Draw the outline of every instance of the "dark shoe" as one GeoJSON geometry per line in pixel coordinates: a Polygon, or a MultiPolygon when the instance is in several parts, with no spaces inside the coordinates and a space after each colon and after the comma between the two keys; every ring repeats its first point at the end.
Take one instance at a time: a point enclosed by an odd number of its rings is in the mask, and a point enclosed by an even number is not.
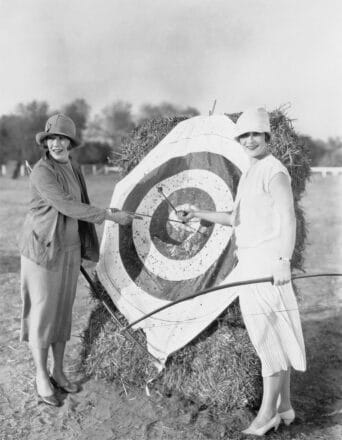
{"type": "Polygon", "coordinates": [[[38,398],[38,404],[40,403],[44,403],[51,406],[60,407],[62,404],[54,394],[50,396],[45,396],[39,395],[37,392],[38,398]]]}
{"type": "Polygon", "coordinates": [[[35,387],[36,393],[38,397],[38,404],[43,403],[44,403],[51,406],[60,407],[62,404],[62,402],[57,398],[55,394],[54,394],[47,396],[43,396],[39,394],[36,385],[35,387]]]}
{"type": "Polygon", "coordinates": [[[57,381],[51,376],[49,376],[50,381],[53,386],[58,390],[64,393],[77,393],[80,391],[80,387],[78,384],[69,382],[69,381],[64,385],[63,386],[59,385],[57,381]]]}

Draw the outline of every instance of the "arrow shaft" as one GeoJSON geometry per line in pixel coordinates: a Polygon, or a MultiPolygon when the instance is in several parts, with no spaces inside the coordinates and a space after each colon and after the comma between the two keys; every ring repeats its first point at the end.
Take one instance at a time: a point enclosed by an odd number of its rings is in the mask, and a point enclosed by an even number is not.
{"type": "Polygon", "coordinates": [[[177,213],[176,209],[168,198],[164,193],[162,187],[158,187],[158,192],[163,196],[167,203],[175,213],[176,211],[177,213]]]}

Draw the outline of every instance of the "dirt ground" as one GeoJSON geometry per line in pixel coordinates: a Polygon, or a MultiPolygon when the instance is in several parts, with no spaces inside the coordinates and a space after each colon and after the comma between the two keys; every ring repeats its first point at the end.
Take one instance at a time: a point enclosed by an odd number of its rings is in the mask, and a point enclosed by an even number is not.
{"type": "MultiPolygon", "coordinates": [[[[81,383],[82,389],[79,394],[66,396],[62,408],[54,408],[38,403],[34,390],[34,375],[33,364],[26,344],[19,343],[20,316],[21,310],[19,287],[19,274],[20,262],[16,245],[17,235],[23,220],[28,198],[26,177],[15,181],[1,177],[0,182],[0,418],[0,439],[61,440],[81,439],[86,440],[173,440],[237,439],[244,437],[239,433],[248,423],[245,412],[237,411],[233,414],[222,414],[213,419],[209,409],[200,410],[175,398],[163,398],[157,395],[148,396],[145,392],[131,392],[101,380],[86,380],[79,364],[82,342],[82,335],[93,307],[85,280],[80,276],[74,314],[72,338],[67,347],[65,364],[68,375],[81,383]]],[[[342,331],[341,318],[342,278],[316,278],[296,282],[302,293],[301,307],[308,360],[308,372],[293,375],[293,403],[298,416],[297,421],[289,428],[282,426],[277,433],[268,433],[267,438],[289,440],[342,439],[342,331]]],[[[309,241],[306,252],[306,272],[342,272],[342,177],[322,177],[314,176],[308,186],[303,202],[309,226],[309,241]]],[[[108,205],[114,184],[113,176],[88,176],[88,182],[91,198],[99,207],[108,205]]]]}

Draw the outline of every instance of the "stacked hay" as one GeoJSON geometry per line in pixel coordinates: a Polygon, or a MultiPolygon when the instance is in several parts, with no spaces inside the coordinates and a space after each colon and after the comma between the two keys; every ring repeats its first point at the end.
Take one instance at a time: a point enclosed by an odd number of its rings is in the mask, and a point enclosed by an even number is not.
{"type": "MultiPolygon", "coordinates": [[[[133,342],[124,336],[105,308],[99,303],[93,312],[84,336],[84,361],[85,369],[88,374],[114,381],[126,390],[130,388],[143,388],[149,381],[151,390],[157,390],[164,395],[175,394],[200,406],[210,407],[213,413],[249,406],[254,407],[259,404],[262,388],[260,373],[260,363],[250,342],[242,321],[237,303],[235,301],[216,321],[187,346],[172,355],[169,359],[164,370],[158,375],[150,356],[133,342]]],[[[272,132],[272,138],[270,146],[271,152],[286,165],[291,175],[297,215],[297,240],[293,263],[294,268],[301,269],[305,237],[305,222],[302,210],[298,204],[310,171],[307,151],[304,146],[299,144],[298,138],[293,129],[291,122],[280,109],[270,113],[272,132]]],[[[187,117],[176,117],[146,122],[135,130],[123,146],[121,164],[127,173],[178,123],[187,117]]],[[[108,299],[108,295],[96,279],[97,290],[93,294],[96,300],[108,299]]],[[[123,326],[127,321],[113,305],[113,312],[123,326]]],[[[144,333],[140,329],[133,334],[140,342],[145,343],[144,333]]],[[[237,118],[238,114],[228,115],[234,122],[237,118]]]]}

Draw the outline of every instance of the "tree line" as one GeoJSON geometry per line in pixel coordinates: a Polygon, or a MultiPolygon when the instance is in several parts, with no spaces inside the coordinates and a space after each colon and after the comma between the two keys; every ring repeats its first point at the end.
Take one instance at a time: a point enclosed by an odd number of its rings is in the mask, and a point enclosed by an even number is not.
{"type": "Polygon", "coordinates": [[[90,105],[83,99],[77,99],[56,110],[51,110],[47,102],[43,101],[33,101],[27,104],[18,104],[14,113],[0,116],[0,164],[4,164],[10,160],[17,161],[18,167],[26,161],[33,164],[41,157],[41,150],[36,146],[35,136],[39,131],[43,131],[47,119],[53,114],[60,112],[72,118],[77,128],[77,136],[82,142],[82,148],[75,149],[74,154],[79,162],[92,164],[101,163],[107,163],[108,157],[115,157],[115,153],[120,155],[120,147],[125,137],[137,126],[149,119],[181,115],[195,116],[199,114],[198,110],[193,107],[181,107],[165,102],[158,105],[146,104],[142,105],[137,114],[133,114],[131,104],[124,101],[117,101],[110,105],[103,108],[101,112],[93,117],[90,117],[90,105]]]}
{"type": "MultiPolygon", "coordinates": [[[[115,156],[120,154],[120,148],[125,137],[136,127],[147,120],[181,115],[194,116],[199,115],[198,109],[190,106],[181,107],[167,102],[163,102],[157,105],[147,104],[142,105],[137,113],[133,113],[131,103],[124,101],[117,101],[103,108],[99,114],[90,117],[91,106],[83,99],[77,99],[56,110],[52,110],[46,101],[35,101],[25,104],[18,104],[14,113],[0,116],[0,164],[4,164],[11,159],[17,161],[18,167],[26,161],[30,163],[35,163],[41,155],[41,151],[36,145],[35,138],[36,132],[43,131],[47,118],[57,112],[61,112],[72,118],[76,124],[78,137],[83,141],[83,147],[75,150],[74,154],[79,162],[92,164],[101,163],[107,163],[109,157],[115,160],[115,156]]],[[[338,137],[330,138],[326,141],[314,139],[307,135],[300,135],[300,141],[305,143],[311,148],[311,166],[342,166],[342,140],[338,137]]]]}

